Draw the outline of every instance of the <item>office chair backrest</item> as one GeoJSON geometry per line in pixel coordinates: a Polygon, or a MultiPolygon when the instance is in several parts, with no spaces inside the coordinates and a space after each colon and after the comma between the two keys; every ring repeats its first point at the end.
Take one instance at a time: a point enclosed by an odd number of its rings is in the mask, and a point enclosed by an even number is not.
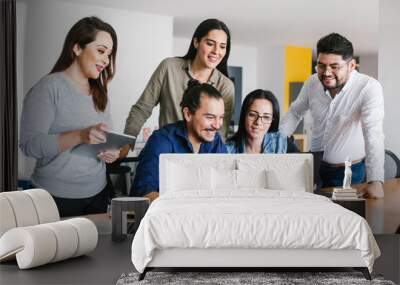
{"type": "Polygon", "coordinates": [[[122,194],[124,196],[129,196],[131,184],[131,179],[130,175],[131,169],[129,166],[125,166],[118,164],[108,164],[106,169],[107,181],[109,184],[109,190],[111,191],[110,198],[114,198],[122,194]]]}
{"type": "Polygon", "coordinates": [[[385,154],[384,171],[385,171],[384,178],[386,180],[394,178],[399,178],[400,176],[400,161],[398,157],[392,152],[389,150],[385,150],[385,154]]]}

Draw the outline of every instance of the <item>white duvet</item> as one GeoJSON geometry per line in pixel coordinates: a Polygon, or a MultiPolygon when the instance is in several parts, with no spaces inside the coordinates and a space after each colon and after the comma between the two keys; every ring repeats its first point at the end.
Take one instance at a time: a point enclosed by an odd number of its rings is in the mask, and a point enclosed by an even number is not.
{"type": "Polygon", "coordinates": [[[152,258],[155,249],[175,248],[237,248],[310,249],[359,249],[366,265],[371,272],[374,261],[381,253],[365,219],[354,213],[334,203],[325,197],[305,192],[283,191],[270,191],[259,189],[250,189],[233,192],[220,192],[218,197],[203,192],[200,196],[197,191],[174,192],[165,194],[152,203],[141,223],[134,238],[132,246],[132,261],[136,269],[141,273],[152,258]]]}

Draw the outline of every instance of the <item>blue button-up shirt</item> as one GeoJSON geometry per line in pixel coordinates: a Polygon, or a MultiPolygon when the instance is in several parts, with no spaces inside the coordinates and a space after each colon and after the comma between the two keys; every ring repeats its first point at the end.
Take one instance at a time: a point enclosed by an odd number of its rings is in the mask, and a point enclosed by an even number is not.
{"type": "MultiPolygon", "coordinates": [[[[264,136],[264,138],[262,144],[262,153],[286,153],[287,151],[287,138],[280,133],[278,132],[273,132],[269,133],[267,132],[264,136]]],[[[245,140],[246,139],[242,139],[242,143],[238,146],[234,141],[228,141],[226,145],[227,147],[228,153],[246,153],[245,140]]]]}
{"type": "MultiPolygon", "coordinates": [[[[159,155],[163,153],[194,153],[192,144],[189,140],[186,125],[184,121],[178,121],[177,123],[169,124],[165,126],[161,129],[153,132],[139,156],[139,162],[136,171],[135,177],[130,194],[132,196],[144,196],[151,192],[159,192],[159,155]]],[[[202,143],[199,150],[199,153],[227,153],[226,147],[218,133],[217,133],[213,141],[202,143]]]]}

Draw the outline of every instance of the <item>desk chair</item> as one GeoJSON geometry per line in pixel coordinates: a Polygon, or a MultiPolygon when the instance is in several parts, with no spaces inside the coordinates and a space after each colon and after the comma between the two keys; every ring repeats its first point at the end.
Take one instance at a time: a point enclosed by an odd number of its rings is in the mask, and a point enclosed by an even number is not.
{"type": "Polygon", "coordinates": [[[392,152],[389,150],[385,150],[385,151],[384,172],[385,170],[384,179],[386,180],[394,178],[399,178],[400,176],[400,161],[398,157],[392,152]]]}
{"type": "Polygon", "coordinates": [[[129,195],[130,188],[131,184],[130,178],[131,168],[127,166],[120,165],[121,161],[117,163],[108,164],[106,170],[107,182],[110,186],[110,199],[117,197],[117,191],[123,195],[129,195]]]}
{"type": "Polygon", "coordinates": [[[289,137],[287,137],[287,153],[299,153],[301,152],[297,146],[294,139],[293,135],[289,137]]]}
{"type": "Polygon", "coordinates": [[[110,200],[116,197],[118,192],[125,196],[129,196],[130,190],[131,189],[132,173],[134,173],[137,164],[139,160],[138,157],[124,157],[126,158],[119,159],[113,163],[106,165],[106,172],[107,182],[110,187],[110,200]],[[129,166],[125,165],[121,165],[122,163],[130,165],[129,166]]]}

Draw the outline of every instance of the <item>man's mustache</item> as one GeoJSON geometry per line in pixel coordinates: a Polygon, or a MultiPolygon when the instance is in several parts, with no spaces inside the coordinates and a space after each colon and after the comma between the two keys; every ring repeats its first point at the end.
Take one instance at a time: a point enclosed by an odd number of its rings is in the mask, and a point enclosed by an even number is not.
{"type": "Polygon", "coordinates": [[[323,79],[328,78],[332,78],[336,79],[336,77],[334,76],[322,76],[321,78],[323,79]]]}

